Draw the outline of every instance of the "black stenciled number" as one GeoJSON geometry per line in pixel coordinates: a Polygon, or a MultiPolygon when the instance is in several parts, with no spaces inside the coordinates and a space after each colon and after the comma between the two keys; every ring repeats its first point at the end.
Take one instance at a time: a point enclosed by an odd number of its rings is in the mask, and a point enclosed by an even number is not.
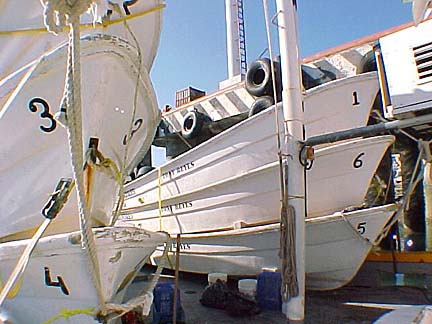
{"type": "Polygon", "coordinates": [[[357,168],[361,168],[362,167],[364,163],[361,159],[365,154],[363,151],[362,153],[361,153],[354,159],[353,163],[353,167],[357,169],[357,168]]]}
{"type": "Polygon", "coordinates": [[[352,95],[353,97],[353,101],[352,105],[355,106],[359,105],[360,103],[358,98],[358,94],[357,91],[353,91],[352,95]]]}
{"type": "Polygon", "coordinates": [[[39,126],[42,131],[48,133],[54,131],[57,125],[57,124],[53,116],[49,111],[49,105],[44,99],[37,97],[29,101],[28,107],[31,112],[37,112],[39,105],[41,106],[42,110],[41,114],[40,112],[40,117],[43,119],[48,119],[51,123],[49,127],[46,127],[42,125],[39,126]]]}
{"type": "Polygon", "coordinates": [[[59,287],[61,290],[65,295],[69,295],[70,294],[68,289],[62,277],[61,276],[57,276],[57,281],[53,281],[51,278],[51,275],[50,270],[48,267],[44,267],[45,279],[45,284],[48,286],[55,287],[59,287]]]}
{"type": "Polygon", "coordinates": [[[366,230],[366,224],[368,224],[364,221],[357,224],[357,230],[361,235],[365,234],[366,230]]]}
{"type": "Polygon", "coordinates": [[[360,101],[358,99],[358,93],[357,91],[353,91],[353,106],[357,106],[360,105],[360,101]]]}
{"type": "Polygon", "coordinates": [[[128,1],[123,1],[123,7],[126,14],[126,15],[130,15],[130,12],[128,7],[133,5],[137,3],[139,1],[137,0],[126,0],[128,1]]]}
{"type": "MultiPolygon", "coordinates": [[[[139,118],[134,123],[135,128],[131,130],[130,138],[129,138],[130,140],[133,136],[138,130],[141,126],[143,122],[143,119],[139,118]]],[[[127,143],[127,135],[125,135],[123,139],[123,145],[126,145],[127,143]]]]}

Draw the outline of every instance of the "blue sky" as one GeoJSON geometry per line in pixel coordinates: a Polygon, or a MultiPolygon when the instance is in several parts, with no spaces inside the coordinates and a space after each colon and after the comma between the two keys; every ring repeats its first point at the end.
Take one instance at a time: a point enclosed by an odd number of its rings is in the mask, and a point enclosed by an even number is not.
{"type": "MultiPolygon", "coordinates": [[[[166,0],[166,8],[163,13],[163,26],[159,49],[151,76],[155,87],[160,108],[167,104],[174,105],[175,91],[190,86],[210,92],[216,91],[219,82],[227,78],[225,23],[225,0],[166,0]]],[[[400,0],[298,0],[299,42],[301,57],[306,57],[326,49],[411,21],[411,3],[404,3],[400,0]]],[[[250,63],[267,48],[265,33],[264,17],[261,0],[244,0],[247,59],[250,63]]],[[[274,5],[269,9],[275,14],[274,5]]],[[[269,4],[273,4],[274,0],[268,0],[269,4]]]]}

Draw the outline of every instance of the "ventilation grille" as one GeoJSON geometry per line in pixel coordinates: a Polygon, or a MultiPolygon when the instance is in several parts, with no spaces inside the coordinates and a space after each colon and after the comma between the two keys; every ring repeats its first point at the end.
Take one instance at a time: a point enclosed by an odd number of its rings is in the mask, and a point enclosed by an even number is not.
{"type": "Polygon", "coordinates": [[[432,42],[427,43],[413,48],[413,52],[416,64],[419,79],[419,83],[424,83],[432,81],[432,42]]]}

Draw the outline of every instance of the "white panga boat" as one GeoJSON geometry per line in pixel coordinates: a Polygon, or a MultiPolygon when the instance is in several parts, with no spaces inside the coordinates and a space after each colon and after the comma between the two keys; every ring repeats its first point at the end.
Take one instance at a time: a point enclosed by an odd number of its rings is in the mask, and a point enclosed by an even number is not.
{"type": "MultiPolygon", "coordinates": [[[[324,83],[304,91],[304,113],[305,133],[307,137],[364,126],[367,124],[373,104],[379,89],[377,72],[364,73],[351,75],[324,83]]],[[[163,114],[163,118],[170,126],[173,131],[181,132],[187,122],[187,113],[196,110],[208,116],[214,121],[222,120],[228,117],[248,112],[255,99],[245,88],[244,81],[236,85],[196,99],[191,102],[163,114]]]]}
{"type": "Polygon", "coordinates": [[[334,80],[312,88],[306,91],[304,95],[304,112],[305,138],[364,126],[367,124],[372,108],[375,99],[379,89],[377,72],[367,72],[334,80]]]}
{"type": "MultiPolygon", "coordinates": [[[[173,235],[181,232],[182,239],[181,270],[206,273],[218,271],[239,275],[256,275],[265,266],[277,267],[280,261],[277,254],[279,247],[279,226],[277,222],[280,211],[279,172],[276,151],[273,110],[268,110],[248,119],[167,163],[161,167],[126,185],[126,199],[119,223],[128,222],[140,227],[155,230],[162,229],[173,235]]],[[[369,183],[384,153],[395,138],[389,135],[363,139],[356,139],[318,149],[311,169],[306,171],[307,187],[307,208],[309,216],[306,220],[306,259],[307,287],[311,289],[335,289],[349,282],[356,273],[388,220],[394,212],[394,205],[324,216],[353,205],[361,205],[366,194],[369,183]]]]}
{"type": "MultiPolygon", "coordinates": [[[[0,82],[0,96],[7,96],[7,100],[0,113],[0,135],[3,140],[0,156],[0,187],[3,193],[0,199],[0,219],[3,224],[9,224],[0,228],[0,237],[2,241],[11,239],[10,235],[27,236],[23,232],[31,230],[43,221],[41,213],[60,179],[72,177],[67,131],[53,117],[59,106],[63,93],[63,86],[66,69],[67,46],[63,45],[0,82]]],[[[92,138],[98,141],[98,151],[102,153],[106,160],[97,162],[105,165],[94,172],[93,184],[97,189],[92,194],[92,216],[98,225],[109,225],[112,213],[121,184],[117,174],[109,175],[110,167],[105,164],[110,160],[120,171],[123,166],[128,169],[148,151],[159,120],[159,113],[153,88],[145,68],[140,70],[140,81],[136,87],[137,75],[139,71],[136,48],[120,38],[104,35],[85,36],[81,41],[82,72],[83,142],[87,148],[92,138]],[[130,140],[125,139],[132,122],[132,134],[130,140]],[[138,91],[137,105],[134,110],[134,91],[138,91]],[[127,148],[127,156],[124,160],[127,148]]],[[[72,193],[70,200],[50,226],[47,233],[64,233],[79,229],[78,209],[76,201],[76,194],[72,193]]]]}
{"type": "MultiPolygon", "coordinates": [[[[114,217],[113,210],[121,195],[123,177],[148,151],[160,119],[153,87],[148,76],[158,42],[149,40],[148,51],[140,51],[138,42],[129,42],[117,34],[89,34],[80,39],[74,31],[71,44],[53,44],[53,49],[39,54],[34,48],[35,60],[0,80],[0,135],[4,142],[0,150],[0,187],[3,193],[0,203],[3,225],[0,230],[0,273],[4,281],[0,290],[0,320],[22,323],[49,321],[53,319],[75,315],[74,323],[96,323],[95,316],[115,313],[126,305],[120,305],[124,290],[158,244],[166,242],[166,235],[133,228],[108,228],[114,217]],[[57,110],[64,113],[70,135],[75,124],[75,138],[69,138],[66,130],[54,116],[57,110]],[[76,192],[72,192],[67,200],[74,179],[80,189],[80,207],[76,192]],[[35,245],[48,225],[45,236],[35,245]],[[79,42],[79,55],[73,50],[79,42]],[[84,176],[76,176],[83,169],[84,176]],[[32,236],[32,241],[22,240],[32,236]]],[[[154,33],[152,40],[159,40],[160,28],[150,28],[145,33],[154,33]]],[[[72,30],[77,31],[77,20],[72,19],[72,30]]],[[[107,319],[109,324],[119,321],[107,319]]]]}
{"type": "MultiPolygon", "coordinates": [[[[126,197],[120,219],[150,230],[164,229],[171,234],[201,232],[232,228],[240,222],[249,226],[273,222],[278,219],[280,205],[279,171],[274,110],[270,109],[245,120],[134,181],[125,186],[126,197]]],[[[394,139],[392,135],[363,139],[356,139],[319,149],[315,153],[315,161],[306,173],[307,183],[307,215],[312,216],[328,214],[348,207],[361,205],[372,177],[385,152],[394,139]]]]}
{"type": "MultiPolygon", "coordinates": [[[[96,313],[99,302],[89,271],[88,260],[82,249],[80,232],[72,232],[42,238],[35,249],[25,272],[0,308],[0,323],[43,323],[52,319],[56,323],[101,323],[92,317],[96,313]],[[60,315],[75,315],[69,320],[60,315]],[[3,322],[5,318],[9,321],[3,322]]],[[[100,275],[104,300],[108,303],[121,303],[128,285],[157,246],[166,240],[166,236],[161,233],[153,233],[131,227],[127,228],[105,228],[94,229],[96,245],[97,257],[102,270],[100,275]]],[[[18,258],[23,251],[27,241],[15,241],[1,244],[0,253],[0,274],[4,281],[15,266],[18,258]]],[[[118,321],[109,321],[110,324],[118,321]]]]}
{"type": "MultiPolygon", "coordinates": [[[[306,238],[305,247],[306,285],[307,289],[322,290],[336,289],[350,282],[358,271],[374,244],[378,243],[380,236],[385,225],[390,221],[396,210],[396,206],[392,204],[349,212],[338,212],[330,215],[307,218],[305,222],[306,238]]],[[[205,233],[181,234],[180,255],[180,270],[197,273],[220,272],[231,275],[248,276],[254,276],[260,273],[265,268],[280,269],[280,259],[278,254],[280,247],[280,223],[274,223],[265,225],[229,230],[222,230],[205,233]]],[[[162,251],[156,250],[151,259],[156,265],[159,261],[162,251]]],[[[174,264],[175,256],[171,255],[171,262],[167,266],[174,264]]]]}
{"type": "MultiPolygon", "coordinates": [[[[59,32],[57,36],[49,33],[44,25],[43,10],[39,0],[26,0],[19,3],[15,1],[2,1],[0,15],[0,45],[2,49],[0,69],[0,80],[41,56],[47,52],[53,50],[63,43],[67,41],[68,31],[59,32]]],[[[100,33],[120,37],[132,43],[132,37],[125,27],[123,22],[124,18],[140,44],[143,64],[149,72],[154,60],[159,43],[162,21],[162,10],[164,6],[164,0],[141,0],[137,1],[112,1],[118,3],[121,11],[109,10],[107,6],[101,6],[98,10],[107,10],[99,13],[102,21],[94,23],[93,15],[87,12],[81,16],[81,27],[82,35],[96,33],[100,33]]],[[[98,4],[104,4],[101,0],[98,4]]]]}

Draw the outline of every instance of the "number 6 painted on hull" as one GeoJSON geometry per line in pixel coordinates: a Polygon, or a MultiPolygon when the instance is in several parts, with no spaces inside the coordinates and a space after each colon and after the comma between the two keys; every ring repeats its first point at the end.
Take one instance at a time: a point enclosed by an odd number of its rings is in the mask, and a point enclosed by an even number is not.
{"type": "Polygon", "coordinates": [[[353,167],[357,169],[362,167],[364,162],[360,159],[366,154],[363,152],[361,153],[354,159],[353,163],[353,167]]]}

